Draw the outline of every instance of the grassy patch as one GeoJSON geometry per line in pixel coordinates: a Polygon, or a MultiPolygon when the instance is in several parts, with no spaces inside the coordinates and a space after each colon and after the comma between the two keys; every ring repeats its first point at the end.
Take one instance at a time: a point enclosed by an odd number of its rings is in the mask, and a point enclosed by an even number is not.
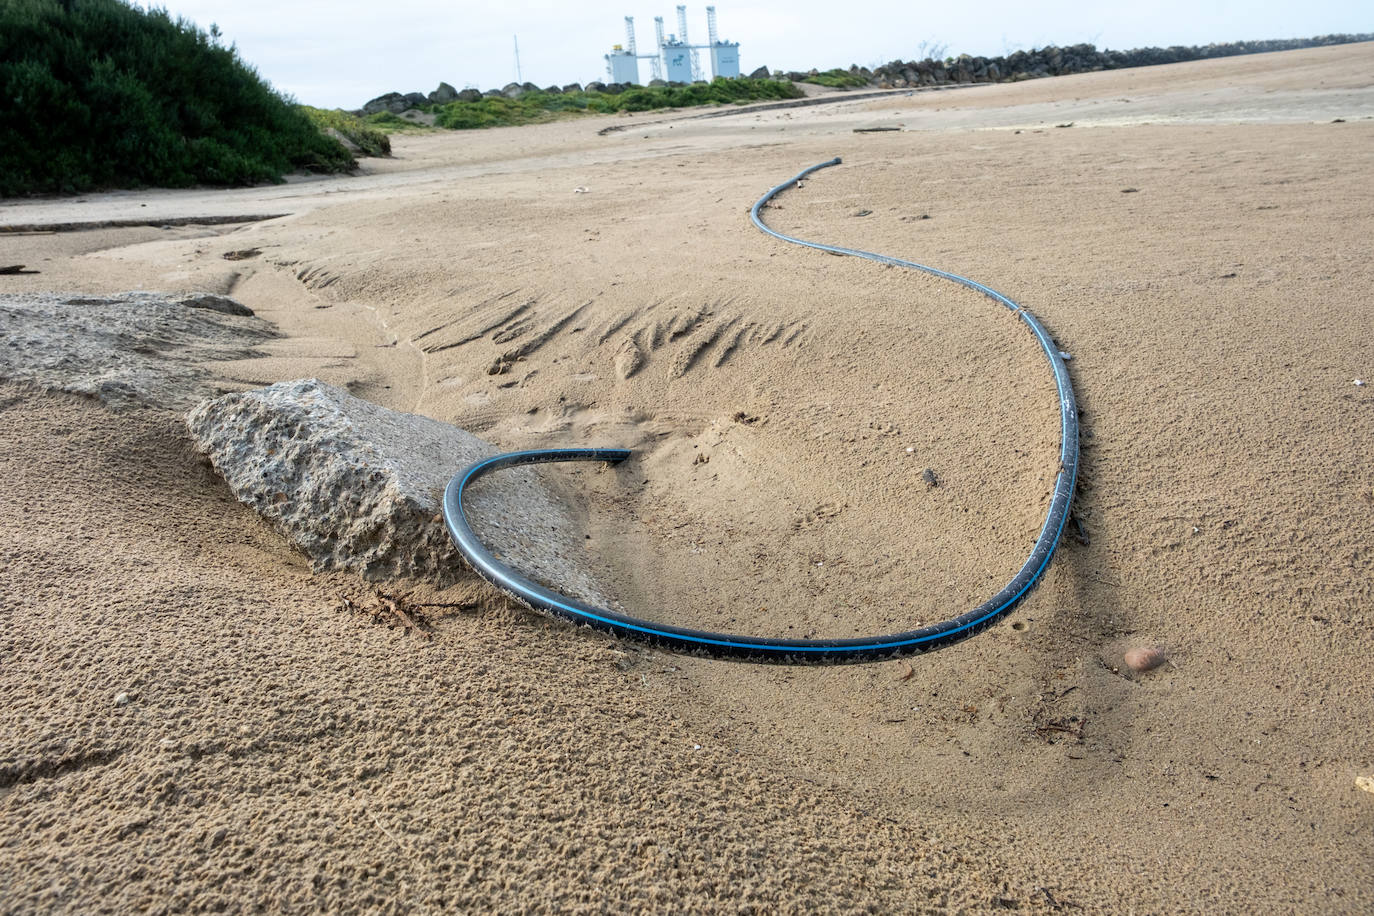
{"type": "MultiPolygon", "coordinates": [[[[356,116],[338,109],[330,110],[320,109],[300,104],[299,108],[320,130],[333,129],[359,148],[364,156],[377,157],[389,156],[391,152],[390,140],[386,133],[366,123],[356,116]]],[[[396,120],[409,124],[398,118],[396,120]]]]}
{"type": "Polygon", "coordinates": [[[816,75],[805,78],[803,82],[814,84],[837,89],[857,88],[869,85],[869,80],[859,76],[854,75],[843,69],[833,69],[816,75]]]}
{"type": "Polygon", "coordinates": [[[402,118],[390,112],[380,112],[364,116],[361,120],[365,126],[388,134],[392,133],[410,131],[431,131],[432,127],[402,118]]]}
{"type": "Polygon", "coordinates": [[[433,108],[436,127],[458,130],[529,124],[552,120],[559,109],[547,108],[542,104],[545,93],[528,93],[517,99],[509,99],[501,96],[485,97],[479,101],[472,102],[456,101],[433,108]]]}
{"type": "Polygon", "coordinates": [[[475,102],[457,101],[433,108],[437,126],[452,129],[471,129],[537,123],[588,113],[634,112],[708,105],[741,104],[753,101],[796,98],[802,95],[791,83],[772,80],[718,78],[709,83],[697,83],[683,86],[635,87],[619,94],[592,92],[560,93],[528,92],[515,99],[492,95],[475,102]]]}

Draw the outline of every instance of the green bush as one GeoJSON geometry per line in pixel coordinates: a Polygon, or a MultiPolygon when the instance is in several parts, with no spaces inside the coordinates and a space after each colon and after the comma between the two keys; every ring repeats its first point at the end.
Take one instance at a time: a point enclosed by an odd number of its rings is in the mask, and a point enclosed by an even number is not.
{"type": "MultiPolygon", "coordinates": [[[[390,138],[382,130],[370,125],[355,115],[338,109],[330,110],[320,109],[305,105],[297,106],[320,130],[333,129],[359,148],[364,156],[375,157],[389,156],[391,152],[390,138]]],[[[395,120],[410,126],[410,123],[394,116],[395,120]]]]}
{"type": "Polygon", "coordinates": [[[803,82],[839,89],[863,87],[869,85],[869,80],[855,75],[844,69],[831,69],[818,75],[805,78],[803,82]]]}
{"type": "Polygon", "coordinates": [[[766,79],[728,78],[717,78],[709,82],[702,82],[679,86],[637,87],[617,95],[602,95],[611,110],[645,111],[666,108],[727,104],[742,101],[779,100],[801,97],[802,93],[790,83],[766,79]]]}
{"type": "Polygon", "coordinates": [[[562,93],[528,92],[515,99],[498,96],[488,96],[473,102],[458,101],[434,107],[436,126],[452,129],[472,129],[533,123],[586,113],[610,113],[623,110],[636,112],[672,108],[745,103],[750,101],[798,98],[802,93],[789,82],[762,79],[718,78],[712,81],[681,86],[635,87],[618,94],[591,92],[562,93]]]}
{"type": "Polygon", "coordinates": [[[437,107],[435,111],[437,127],[453,129],[472,129],[525,124],[551,120],[555,117],[555,112],[544,108],[540,101],[547,97],[544,93],[528,93],[517,100],[499,96],[485,97],[479,101],[473,102],[456,101],[437,107]]]}
{"type": "Polygon", "coordinates": [[[357,165],[339,143],[321,133],[308,117],[270,87],[230,48],[194,25],[158,9],[145,11],[116,0],[0,0],[0,196],[37,192],[77,192],[97,187],[184,186],[199,183],[233,185],[279,179],[296,168],[338,172],[357,165]]]}
{"type": "Polygon", "coordinates": [[[402,118],[388,111],[383,111],[364,116],[361,121],[364,126],[376,130],[385,134],[390,133],[408,131],[426,131],[432,129],[425,125],[402,118]]]}

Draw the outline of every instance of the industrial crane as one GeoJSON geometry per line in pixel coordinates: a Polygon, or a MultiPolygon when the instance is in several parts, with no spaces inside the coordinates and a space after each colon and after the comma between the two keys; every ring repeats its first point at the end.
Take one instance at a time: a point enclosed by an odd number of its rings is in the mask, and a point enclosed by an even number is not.
{"type": "Polygon", "coordinates": [[[705,45],[693,45],[689,39],[685,5],[676,5],[678,33],[664,36],[664,17],[655,15],[655,54],[638,54],[633,16],[625,16],[626,45],[616,45],[606,57],[608,73],[612,82],[638,83],[638,60],[650,60],[651,79],[675,82],[693,82],[706,77],[697,51],[705,48],[710,52],[712,76],[739,77],[738,43],[719,40],[717,29],[716,10],[714,6],[706,6],[709,43],[705,45]]]}

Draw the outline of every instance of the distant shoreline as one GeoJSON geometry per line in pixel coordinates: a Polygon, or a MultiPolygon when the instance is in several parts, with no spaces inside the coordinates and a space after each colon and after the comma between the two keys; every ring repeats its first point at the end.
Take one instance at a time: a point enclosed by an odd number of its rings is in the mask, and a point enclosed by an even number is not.
{"type": "MultiPolygon", "coordinates": [[[[908,61],[895,60],[871,70],[857,65],[823,71],[781,71],[762,66],[751,72],[749,78],[768,78],[818,85],[837,90],[900,89],[993,82],[1010,82],[1101,70],[1123,69],[1374,41],[1374,33],[1336,33],[1303,38],[1242,41],[1196,46],[1147,47],[1121,51],[1101,50],[1087,43],[1063,47],[1052,45],[1008,55],[989,57],[968,55],[908,61]]],[[[613,96],[640,87],[679,87],[691,84],[653,80],[645,84],[593,82],[541,88],[532,83],[509,83],[499,89],[465,89],[460,95],[465,102],[500,97],[515,99],[533,91],[553,95],[577,92],[595,92],[613,96]]],[[[440,89],[428,94],[389,92],[371,99],[352,113],[362,115],[379,110],[378,102],[409,100],[406,110],[429,111],[443,106],[440,93],[447,83],[440,83],[440,89]]]]}

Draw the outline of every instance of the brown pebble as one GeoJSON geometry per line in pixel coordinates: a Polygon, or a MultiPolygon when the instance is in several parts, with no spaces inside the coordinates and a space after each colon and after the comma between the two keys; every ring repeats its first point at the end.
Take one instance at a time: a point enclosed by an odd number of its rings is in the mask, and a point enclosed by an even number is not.
{"type": "Polygon", "coordinates": [[[1155,669],[1167,661],[1167,655],[1162,649],[1155,647],[1137,647],[1124,652],[1124,662],[1133,672],[1142,673],[1155,669]]]}

